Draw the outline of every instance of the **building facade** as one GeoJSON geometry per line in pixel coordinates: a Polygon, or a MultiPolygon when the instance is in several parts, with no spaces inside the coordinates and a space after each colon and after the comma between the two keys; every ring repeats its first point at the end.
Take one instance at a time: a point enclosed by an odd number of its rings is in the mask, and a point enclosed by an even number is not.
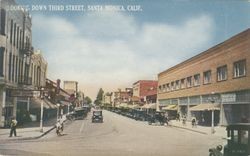
{"type": "Polygon", "coordinates": [[[139,99],[139,102],[144,103],[156,103],[157,97],[157,87],[158,81],[150,80],[139,80],[133,84],[133,99],[139,99]]]}
{"type": "Polygon", "coordinates": [[[19,103],[29,105],[29,99],[24,97],[20,97],[12,96],[12,91],[17,89],[22,90],[31,90],[38,89],[42,86],[45,86],[45,82],[47,70],[47,63],[40,54],[34,53],[34,49],[32,46],[32,21],[31,17],[28,12],[21,8],[14,10],[9,10],[10,6],[18,6],[14,0],[1,0],[0,3],[0,64],[0,127],[5,126],[7,121],[13,116],[17,116],[17,112],[19,103]]]}
{"type": "Polygon", "coordinates": [[[158,74],[158,78],[159,82],[158,87],[158,99],[160,107],[172,105],[177,105],[178,107],[177,111],[179,111],[181,115],[186,115],[190,119],[193,115],[200,121],[211,122],[211,111],[207,108],[208,104],[217,104],[220,110],[215,112],[215,122],[218,122],[222,125],[226,125],[230,123],[241,122],[242,118],[246,118],[250,119],[250,50],[250,29],[249,29],[236,35],[220,44],[217,45],[183,62],[158,74]],[[198,111],[191,111],[193,107],[198,105],[202,108],[198,111]]]}
{"type": "Polygon", "coordinates": [[[69,93],[72,94],[76,94],[78,91],[78,82],[76,81],[64,81],[64,84],[63,89],[69,93]]]}

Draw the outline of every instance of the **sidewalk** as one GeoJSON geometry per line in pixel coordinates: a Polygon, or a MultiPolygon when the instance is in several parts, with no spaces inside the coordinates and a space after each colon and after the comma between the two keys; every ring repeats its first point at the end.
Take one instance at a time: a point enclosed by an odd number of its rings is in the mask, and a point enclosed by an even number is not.
{"type": "Polygon", "coordinates": [[[207,135],[212,135],[220,137],[225,138],[227,137],[226,128],[227,127],[217,126],[214,127],[215,133],[212,134],[211,131],[211,127],[207,126],[205,126],[197,125],[196,127],[192,127],[192,126],[191,122],[187,121],[185,126],[182,123],[182,121],[171,120],[169,123],[169,125],[175,127],[184,129],[195,132],[207,135]]]}
{"type": "MultiPolygon", "coordinates": [[[[8,128],[0,129],[0,143],[6,141],[22,140],[26,140],[37,139],[42,137],[54,129],[55,129],[55,125],[57,120],[56,118],[51,118],[53,119],[48,120],[43,123],[43,132],[41,132],[40,126],[40,122],[31,122],[26,124],[22,126],[17,127],[16,132],[17,132],[17,136],[15,137],[16,136],[9,137],[10,131],[10,129],[8,128]]],[[[66,116],[64,117],[65,121],[66,121],[66,116]]]]}
{"type": "Polygon", "coordinates": [[[9,137],[10,131],[10,129],[0,129],[0,143],[4,141],[9,141],[20,140],[24,140],[37,139],[45,135],[55,128],[54,126],[50,126],[48,127],[43,127],[43,132],[40,132],[40,127],[23,128],[18,128],[16,129],[17,133],[17,134],[16,138],[15,136],[9,137]]]}

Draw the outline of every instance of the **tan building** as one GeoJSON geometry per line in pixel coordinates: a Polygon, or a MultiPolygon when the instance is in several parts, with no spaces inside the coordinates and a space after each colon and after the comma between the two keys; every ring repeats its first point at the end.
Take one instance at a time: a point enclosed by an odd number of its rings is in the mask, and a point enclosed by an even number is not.
{"type": "Polygon", "coordinates": [[[17,5],[14,0],[1,0],[0,3],[0,65],[0,127],[4,126],[11,116],[16,116],[17,102],[17,98],[10,95],[12,89],[22,89],[26,87],[31,84],[31,78],[29,74],[31,54],[33,53],[32,40],[31,17],[27,11],[21,10],[12,11],[7,9],[9,5],[17,5]]]}
{"type": "Polygon", "coordinates": [[[78,82],[76,81],[64,81],[64,84],[63,89],[69,93],[72,94],[76,94],[78,91],[78,82]]]}
{"type": "Polygon", "coordinates": [[[219,122],[224,125],[228,124],[228,123],[241,122],[242,118],[246,118],[250,119],[250,67],[250,42],[250,29],[247,30],[191,58],[181,63],[158,74],[158,99],[160,107],[166,106],[170,108],[170,105],[176,105],[178,106],[176,110],[183,114],[187,115],[190,120],[190,116],[195,116],[201,122],[205,122],[205,124],[211,124],[211,109],[221,110],[219,111],[215,111],[215,122],[219,122]]]}

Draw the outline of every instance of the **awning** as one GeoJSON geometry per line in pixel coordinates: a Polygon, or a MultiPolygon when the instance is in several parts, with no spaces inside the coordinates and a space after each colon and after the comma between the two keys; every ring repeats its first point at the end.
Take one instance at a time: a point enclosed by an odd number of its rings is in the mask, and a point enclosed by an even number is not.
{"type": "Polygon", "coordinates": [[[146,104],[140,108],[149,109],[156,109],[156,103],[151,103],[153,104],[146,104]]]}
{"type": "Polygon", "coordinates": [[[188,109],[191,111],[205,111],[216,110],[220,110],[220,104],[213,104],[209,103],[211,104],[207,103],[209,104],[201,104],[194,106],[188,109]]]}
{"type": "Polygon", "coordinates": [[[63,106],[66,106],[70,105],[70,102],[60,100],[62,101],[58,102],[63,106]]]}
{"type": "Polygon", "coordinates": [[[51,109],[57,109],[57,106],[49,101],[50,100],[44,99],[44,103],[46,103],[50,108],[51,109]]]}
{"type": "Polygon", "coordinates": [[[178,107],[178,105],[174,104],[170,104],[172,105],[169,105],[165,107],[162,108],[162,110],[170,110],[177,111],[178,107]]]}
{"type": "MultiPolygon", "coordinates": [[[[32,109],[36,109],[41,108],[41,103],[42,103],[41,99],[36,98],[32,98],[30,104],[30,108],[32,109]]],[[[43,102],[43,107],[47,109],[51,108],[50,107],[44,100],[43,102]]]]}
{"type": "Polygon", "coordinates": [[[129,105],[129,108],[133,109],[137,109],[141,107],[138,105],[129,105]]]}

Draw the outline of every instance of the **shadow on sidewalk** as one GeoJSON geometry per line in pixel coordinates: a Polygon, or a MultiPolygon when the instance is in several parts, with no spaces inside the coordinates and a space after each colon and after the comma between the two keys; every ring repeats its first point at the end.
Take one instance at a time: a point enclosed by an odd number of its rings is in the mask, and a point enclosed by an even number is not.
{"type": "MultiPolygon", "coordinates": [[[[32,121],[34,122],[29,122],[22,125],[19,125],[18,128],[26,128],[39,127],[40,125],[40,121],[32,121]]],[[[43,121],[43,126],[45,127],[54,126],[55,125],[57,120],[56,118],[57,117],[53,118],[43,121]]]]}

